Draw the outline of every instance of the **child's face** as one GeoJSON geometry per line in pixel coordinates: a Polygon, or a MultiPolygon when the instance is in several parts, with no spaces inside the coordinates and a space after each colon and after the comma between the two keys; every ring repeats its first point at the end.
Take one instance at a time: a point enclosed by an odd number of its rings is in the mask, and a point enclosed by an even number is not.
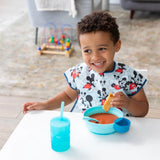
{"type": "Polygon", "coordinates": [[[96,72],[101,73],[105,72],[106,71],[112,71],[114,66],[114,58],[115,52],[118,52],[120,48],[121,44],[121,43],[120,39],[115,45],[111,38],[110,33],[101,31],[96,31],[98,32],[93,32],[89,33],[81,34],[79,38],[80,38],[80,42],[82,53],[83,59],[86,64],[91,68],[95,70],[96,72]]]}

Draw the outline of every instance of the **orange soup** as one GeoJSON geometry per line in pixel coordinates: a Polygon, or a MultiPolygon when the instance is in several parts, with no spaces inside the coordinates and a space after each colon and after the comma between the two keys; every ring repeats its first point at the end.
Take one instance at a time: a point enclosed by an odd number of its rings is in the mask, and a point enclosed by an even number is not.
{"type": "MultiPolygon", "coordinates": [[[[98,120],[100,124],[109,124],[114,123],[114,122],[118,117],[113,114],[105,113],[96,113],[98,114],[94,114],[89,117],[94,118],[98,120]]],[[[95,121],[91,121],[91,122],[96,123],[95,121]]]]}

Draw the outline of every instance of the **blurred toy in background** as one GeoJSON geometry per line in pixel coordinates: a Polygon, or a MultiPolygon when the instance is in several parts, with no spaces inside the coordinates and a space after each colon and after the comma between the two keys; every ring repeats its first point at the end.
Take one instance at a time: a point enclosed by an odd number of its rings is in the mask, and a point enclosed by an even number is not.
{"type": "Polygon", "coordinates": [[[64,25],[60,28],[62,29],[57,29],[54,23],[47,23],[44,28],[42,38],[40,43],[41,43],[38,48],[38,51],[39,55],[46,54],[55,54],[66,55],[64,56],[69,57],[73,50],[72,39],[72,26],[67,24],[64,25]],[[50,24],[50,28],[49,26],[50,24]]]}

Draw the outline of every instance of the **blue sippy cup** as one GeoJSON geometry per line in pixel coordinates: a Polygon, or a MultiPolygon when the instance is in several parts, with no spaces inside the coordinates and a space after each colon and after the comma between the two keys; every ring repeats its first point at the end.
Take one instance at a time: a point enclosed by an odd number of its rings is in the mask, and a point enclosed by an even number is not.
{"type": "Polygon", "coordinates": [[[70,147],[70,120],[67,118],[62,116],[63,113],[64,103],[63,101],[61,104],[61,115],[60,117],[56,117],[52,119],[51,118],[50,124],[51,140],[51,147],[54,151],[61,152],[68,150],[70,147]]]}

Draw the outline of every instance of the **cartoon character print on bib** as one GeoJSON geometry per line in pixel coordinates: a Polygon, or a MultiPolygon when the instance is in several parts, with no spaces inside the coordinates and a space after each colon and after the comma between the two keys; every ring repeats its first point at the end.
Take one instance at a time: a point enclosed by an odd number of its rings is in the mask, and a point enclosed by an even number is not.
{"type": "Polygon", "coordinates": [[[124,64],[116,62],[114,62],[114,67],[113,71],[108,72],[100,73],[95,72],[94,70],[90,68],[84,63],[78,65],[69,69],[64,73],[69,85],[74,89],[78,91],[78,95],[77,100],[72,110],[75,111],[82,112],[88,108],[95,106],[103,105],[109,93],[113,93],[113,94],[120,91],[127,95],[127,96],[131,96],[137,93],[143,86],[146,80],[141,74],[134,70],[130,67],[124,64]]]}

